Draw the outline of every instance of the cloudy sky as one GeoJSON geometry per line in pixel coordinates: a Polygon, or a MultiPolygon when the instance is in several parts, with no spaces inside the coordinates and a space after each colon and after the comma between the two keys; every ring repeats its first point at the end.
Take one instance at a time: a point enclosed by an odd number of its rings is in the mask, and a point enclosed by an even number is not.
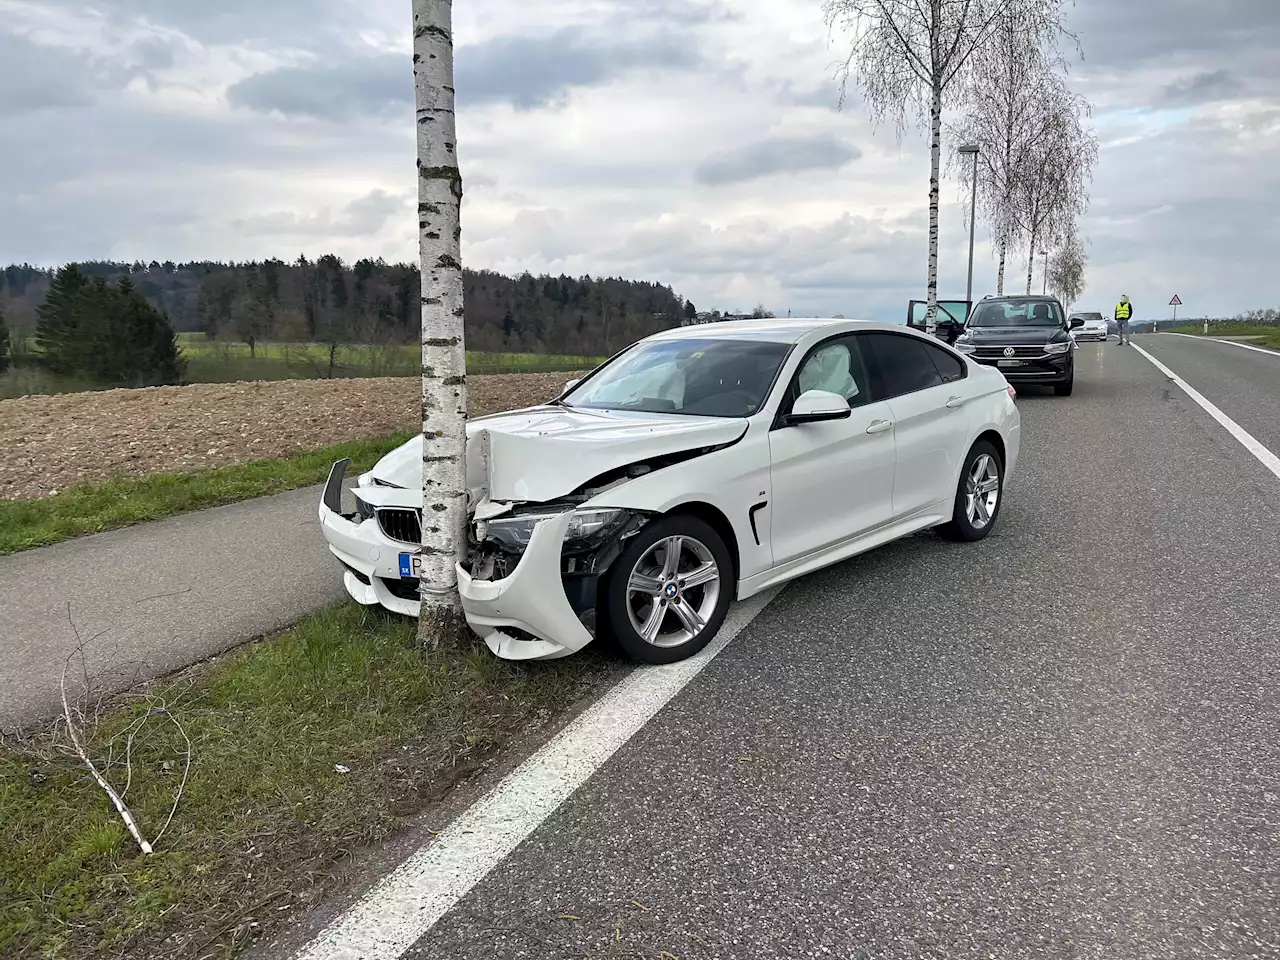
{"type": "MultiPolygon", "coordinates": [[[[855,93],[841,111],[832,66],[844,51],[823,27],[819,0],[468,0],[455,9],[460,158],[465,182],[464,263],[501,271],[617,275],[666,283],[704,308],[747,310],[760,301],[776,311],[899,319],[908,298],[924,296],[929,154],[918,136],[873,127],[855,93]]],[[[345,258],[415,259],[410,0],[0,0],[0,260],[53,264],[73,259],[241,259],[334,252],[345,258]]],[[[1105,310],[1124,291],[1138,303],[1138,316],[1163,316],[1175,290],[1194,316],[1280,305],[1275,276],[1280,257],[1280,21],[1279,0],[1220,0],[1212,14],[1204,0],[1078,0],[1069,20],[1085,50],[1071,83],[1092,100],[1102,148],[1084,232],[1091,244],[1086,305],[1105,310]]],[[[943,185],[941,296],[964,296],[967,234],[958,185],[943,185]]],[[[994,291],[995,263],[980,224],[975,293],[994,291]]]]}

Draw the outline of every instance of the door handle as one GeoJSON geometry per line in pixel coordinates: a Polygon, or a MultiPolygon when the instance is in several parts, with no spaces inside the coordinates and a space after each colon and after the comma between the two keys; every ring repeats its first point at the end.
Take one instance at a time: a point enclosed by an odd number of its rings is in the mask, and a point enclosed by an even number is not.
{"type": "Polygon", "coordinates": [[[957,396],[953,396],[948,399],[945,407],[954,409],[962,405],[966,402],[966,398],[957,396]]]}
{"type": "Polygon", "coordinates": [[[891,429],[893,425],[892,421],[882,420],[875,420],[866,429],[866,434],[877,434],[882,433],[891,429]]]}

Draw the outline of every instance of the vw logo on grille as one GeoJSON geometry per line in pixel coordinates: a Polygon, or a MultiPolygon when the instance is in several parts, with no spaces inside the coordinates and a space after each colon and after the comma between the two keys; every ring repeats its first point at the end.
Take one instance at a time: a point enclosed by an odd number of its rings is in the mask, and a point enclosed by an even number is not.
{"type": "Polygon", "coordinates": [[[1010,346],[1005,348],[1003,352],[1005,357],[1011,357],[1015,355],[1015,351],[1013,347],[1010,346]]]}

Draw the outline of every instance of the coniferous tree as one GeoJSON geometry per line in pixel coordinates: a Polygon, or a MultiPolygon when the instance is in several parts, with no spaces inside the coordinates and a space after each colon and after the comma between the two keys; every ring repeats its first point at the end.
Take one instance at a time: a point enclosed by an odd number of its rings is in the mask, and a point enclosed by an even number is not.
{"type": "Polygon", "coordinates": [[[5,321],[4,313],[0,309],[0,375],[7,371],[10,361],[10,336],[5,321]]]}

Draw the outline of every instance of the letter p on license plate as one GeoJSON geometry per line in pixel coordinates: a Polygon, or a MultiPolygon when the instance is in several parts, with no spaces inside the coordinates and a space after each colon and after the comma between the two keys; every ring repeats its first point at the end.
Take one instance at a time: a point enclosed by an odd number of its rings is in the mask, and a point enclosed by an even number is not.
{"type": "Polygon", "coordinates": [[[421,579],[422,559],[421,554],[403,552],[399,554],[399,574],[402,579],[421,579]]]}

